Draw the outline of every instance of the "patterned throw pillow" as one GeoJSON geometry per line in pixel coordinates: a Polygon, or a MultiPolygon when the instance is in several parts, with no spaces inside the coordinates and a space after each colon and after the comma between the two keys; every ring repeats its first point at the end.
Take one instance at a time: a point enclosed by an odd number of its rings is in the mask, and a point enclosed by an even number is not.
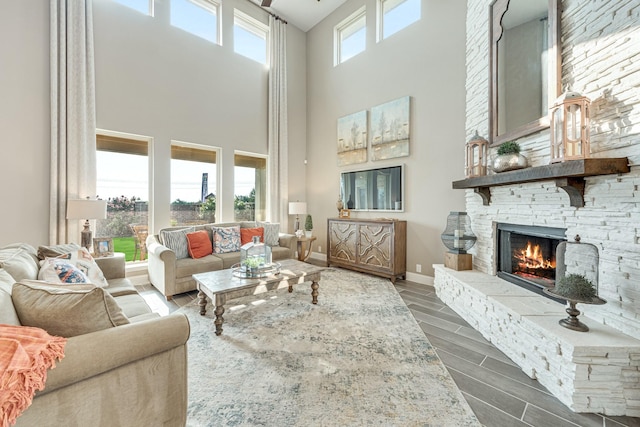
{"type": "Polygon", "coordinates": [[[85,284],[89,282],[88,277],[79,269],[65,260],[53,258],[49,258],[44,261],[41,267],[38,278],[45,281],[53,283],[78,284],[85,284]]]}
{"type": "Polygon", "coordinates": [[[279,240],[280,224],[278,223],[261,222],[257,222],[257,227],[264,227],[264,243],[269,246],[279,246],[279,240]]]}
{"type": "Polygon", "coordinates": [[[213,237],[213,250],[215,254],[241,251],[240,250],[241,245],[240,234],[240,226],[234,226],[232,227],[212,227],[214,232],[213,237]]]}
{"type": "Polygon", "coordinates": [[[186,235],[195,231],[195,227],[187,227],[187,228],[176,230],[160,230],[160,238],[164,246],[165,246],[175,252],[177,259],[183,259],[189,257],[187,240],[186,235]]]}
{"type": "Polygon", "coordinates": [[[54,283],[64,283],[68,284],[89,283],[93,284],[99,287],[107,287],[108,283],[100,269],[93,258],[84,247],[75,251],[61,255],[55,258],[47,258],[41,262],[41,266],[38,275],[38,279],[54,283]]]}

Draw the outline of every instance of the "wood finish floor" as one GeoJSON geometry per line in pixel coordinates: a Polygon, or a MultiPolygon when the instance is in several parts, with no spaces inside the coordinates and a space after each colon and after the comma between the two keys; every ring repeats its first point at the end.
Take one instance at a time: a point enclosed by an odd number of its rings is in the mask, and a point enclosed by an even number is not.
{"type": "MultiPolygon", "coordinates": [[[[640,426],[640,418],[603,416],[595,414],[575,414],[552,395],[538,382],[529,378],[509,359],[484,338],[438,298],[433,287],[406,281],[396,281],[396,288],[428,339],[434,347],[467,401],[481,423],[488,427],[517,427],[522,426],[551,427],[601,427],[640,426]]],[[[138,281],[138,287],[153,310],[163,315],[172,312],[196,298],[196,291],[177,296],[169,302],[147,282],[138,281]]],[[[313,264],[324,265],[314,260],[313,264]]]]}
{"type": "Polygon", "coordinates": [[[640,426],[640,418],[624,417],[611,417],[594,414],[578,414],[573,412],[547,391],[545,387],[528,377],[507,357],[484,338],[438,298],[433,287],[406,281],[397,281],[396,288],[448,370],[482,425],[489,427],[547,426],[560,427],[568,426],[603,427],[640,426]]]}

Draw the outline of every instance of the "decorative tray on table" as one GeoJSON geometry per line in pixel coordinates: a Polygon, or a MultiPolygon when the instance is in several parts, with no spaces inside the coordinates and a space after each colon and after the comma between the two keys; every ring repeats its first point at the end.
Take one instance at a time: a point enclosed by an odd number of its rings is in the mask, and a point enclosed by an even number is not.
{"type": "Polygon", "coordinates": [[[240,263],[235,263],[231,268],[234,276],[241,278],[261,278],[265,277],[269,275],[276,275],[280,273],[281,265],[280,263],[271,263],[266,265],[262,265],[258,267],[251,267],[244,265],[240,263]]]}

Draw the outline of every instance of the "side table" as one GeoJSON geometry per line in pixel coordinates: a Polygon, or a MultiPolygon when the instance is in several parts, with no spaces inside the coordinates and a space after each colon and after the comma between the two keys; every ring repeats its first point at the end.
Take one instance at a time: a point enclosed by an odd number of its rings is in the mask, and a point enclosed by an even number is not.
{"type": "Polygon", "coordinates": [[[316,239],[315,235],[310,237],[302,237],[298,238],[297,245],[298,260],[303,262],[307,260],[310,256],[312,252],[312,244],[316,239]]]}

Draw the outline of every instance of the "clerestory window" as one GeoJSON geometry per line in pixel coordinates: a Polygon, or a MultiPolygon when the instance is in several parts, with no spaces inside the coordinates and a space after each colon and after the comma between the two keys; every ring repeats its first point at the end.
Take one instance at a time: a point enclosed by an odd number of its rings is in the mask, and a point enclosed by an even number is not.
{"type": "Polygon", "coordinates": [[[114,1],[146,15],[153,16],[153,0],[112,0],[114,1]]]}
{"type": "Polygon", "coordinates": [[[263,64],[267,64],[267,46],[268,26],[249,16],[241,12],[236,9],[234,13],[234,51],[240,54],[263,64]]]}
{"type": "Polygon", "coordinates": [[[362,52],[366,49],[366,8],[363,6],[347,18],[337,25],[334,29],[334,66],[342,63],[362,52]]]}
{"type": "Polygon", "coordinates": [[[220,4],[212,0],[171,0],[170,15],[170,19],[171,25],[214,43],[221,44],[220,39],[220,4]]]}
{"type": "Polygon", "coordinates": [[[421,0],[378,0],[378,30],[377,38],[378,42],[401,30],[420,19],[421,15],[421,0]]]}

